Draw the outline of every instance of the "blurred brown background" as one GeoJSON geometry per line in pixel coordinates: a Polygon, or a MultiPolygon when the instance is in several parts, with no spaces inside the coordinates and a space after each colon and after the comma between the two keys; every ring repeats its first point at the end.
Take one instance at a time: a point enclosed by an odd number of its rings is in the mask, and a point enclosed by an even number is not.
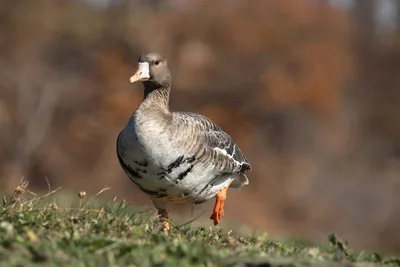
{"type": "MultiPolygon", "coordinates": [[[[390,252],[400,252],[400,71],[400,0],[369,0],[337,1],[297,0],[189,0],[105,0],[101,1],[65,0],[0,0],[0,184],[2,191],[11,191],[24,176],[34,190],[46,189],[46,176],[54,188],[62,184],[64,189],[96,192],[106,185],[112,188],[110,195],[128,199],[132,203],[152,205],[147,197],[132,184],[119,167],[115,152],[116,137],[141,101],[143,92],[141,85],[130,85],[127,80],[135,70],[138,54],[155,50],[167,58],[174,78],[171,106],[174,110],[194,111],[208,116],[232,135],[252,164],[253,170],[249,175],[251,184],[240,191],[229,191],[225,221],[232,220],[277,236],[282,235],[310,238],[317,241],[326,240],[327,234],[334,232],[350,241],[354,247],[390,252]]],[[[212,201],[194,211],[208,210],[211,214],[212,201]]],[[[178,212],[189,215],[188,208],[178,212]]]]}

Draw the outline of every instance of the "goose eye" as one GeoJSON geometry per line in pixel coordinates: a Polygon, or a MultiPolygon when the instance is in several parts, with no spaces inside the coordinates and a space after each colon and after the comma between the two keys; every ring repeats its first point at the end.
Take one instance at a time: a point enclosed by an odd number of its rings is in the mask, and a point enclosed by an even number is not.
{"type": "Polygon", "coordinates": [[[159,65],[160,63],[161,62],[157,60],[156,62],[155,60],[155,65],[159,65]]]}

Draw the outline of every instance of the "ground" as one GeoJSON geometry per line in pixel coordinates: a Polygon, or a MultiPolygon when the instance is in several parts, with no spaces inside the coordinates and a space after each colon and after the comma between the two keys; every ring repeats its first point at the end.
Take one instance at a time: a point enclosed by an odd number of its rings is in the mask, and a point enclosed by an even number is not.
{"type": "Polygon", "coordinates": [[[240,236],[228,230],[213,226],[201,227],[194,227],[189,224],[177,225],[169,232],[159,230],[158,220],[151,211],[139,211],[122,201],[99,201],[83,192],[76,195],[75,200],[68,200],[59,192],[55,190],[40,196],[31,193],[24,187],[18,187],[13,196],[3,198],[3,203],[0,208],[0,266],[125,266],[294,266],[400,266],[400,257],[382,256],[376,253],[356,252],[348,248],[346,242],[333,234],[327,237],[327,243],[318,245],[297,241],[271,241],[266,234],[247,236],[240,236]],[[64,207],[60,203],[66,203],[64,207]]]}

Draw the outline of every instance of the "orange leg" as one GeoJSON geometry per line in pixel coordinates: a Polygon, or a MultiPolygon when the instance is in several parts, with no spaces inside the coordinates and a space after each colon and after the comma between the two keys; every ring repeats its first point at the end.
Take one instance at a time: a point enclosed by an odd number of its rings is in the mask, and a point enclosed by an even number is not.
{"type": "Polygon", "coordinates": [[[230,185],[229,183],[228,185],[216,194],[216,200],[213,212],[210,218],[211,219],[214,221],[214,225],[218,225],[220,223],[221,217],[222,216],[224,215],[224,203],[227,197],[227,191],[230,185]]]}
{"type": "Polygon", "coordinates": [[[171,228],[171,226],[169,222],[168,223],[169,218],[168,213],[166,209],[158,209],[158,214],[161,220],[162,228],[164,230],[170,230],[171,228]]]}

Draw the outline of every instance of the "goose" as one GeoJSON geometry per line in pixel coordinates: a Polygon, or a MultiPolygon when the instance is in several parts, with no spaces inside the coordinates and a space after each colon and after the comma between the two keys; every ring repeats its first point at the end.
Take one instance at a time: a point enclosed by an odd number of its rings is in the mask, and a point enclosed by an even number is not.
{"type": "Polygon", "coordinates": [[[146,53],[139,57],[137,70],[130,79],[130,83],[142,82],[144,89],[144,99],[130,118],[125,127],[118,135],[116,152],[120,165],[130,180],[138,186],[140,190],[148,195],[158,212],[162,228],[166,230],[171,229],[167,207],[167,203],[186,203],[199,204],[215,197],[215,205],[210,218],[215,226],[219,224],[224,213],[224,204],[227,197],[228,188],[239,189],[250,183],[244,172],[252,170],[248,161],[232,138],[216,124],[206,117],[197,113],[185,112],[172,112],[169,107],[169,101],[172,81],[171,74],[166,60],[159,53],[146,53]]]}

